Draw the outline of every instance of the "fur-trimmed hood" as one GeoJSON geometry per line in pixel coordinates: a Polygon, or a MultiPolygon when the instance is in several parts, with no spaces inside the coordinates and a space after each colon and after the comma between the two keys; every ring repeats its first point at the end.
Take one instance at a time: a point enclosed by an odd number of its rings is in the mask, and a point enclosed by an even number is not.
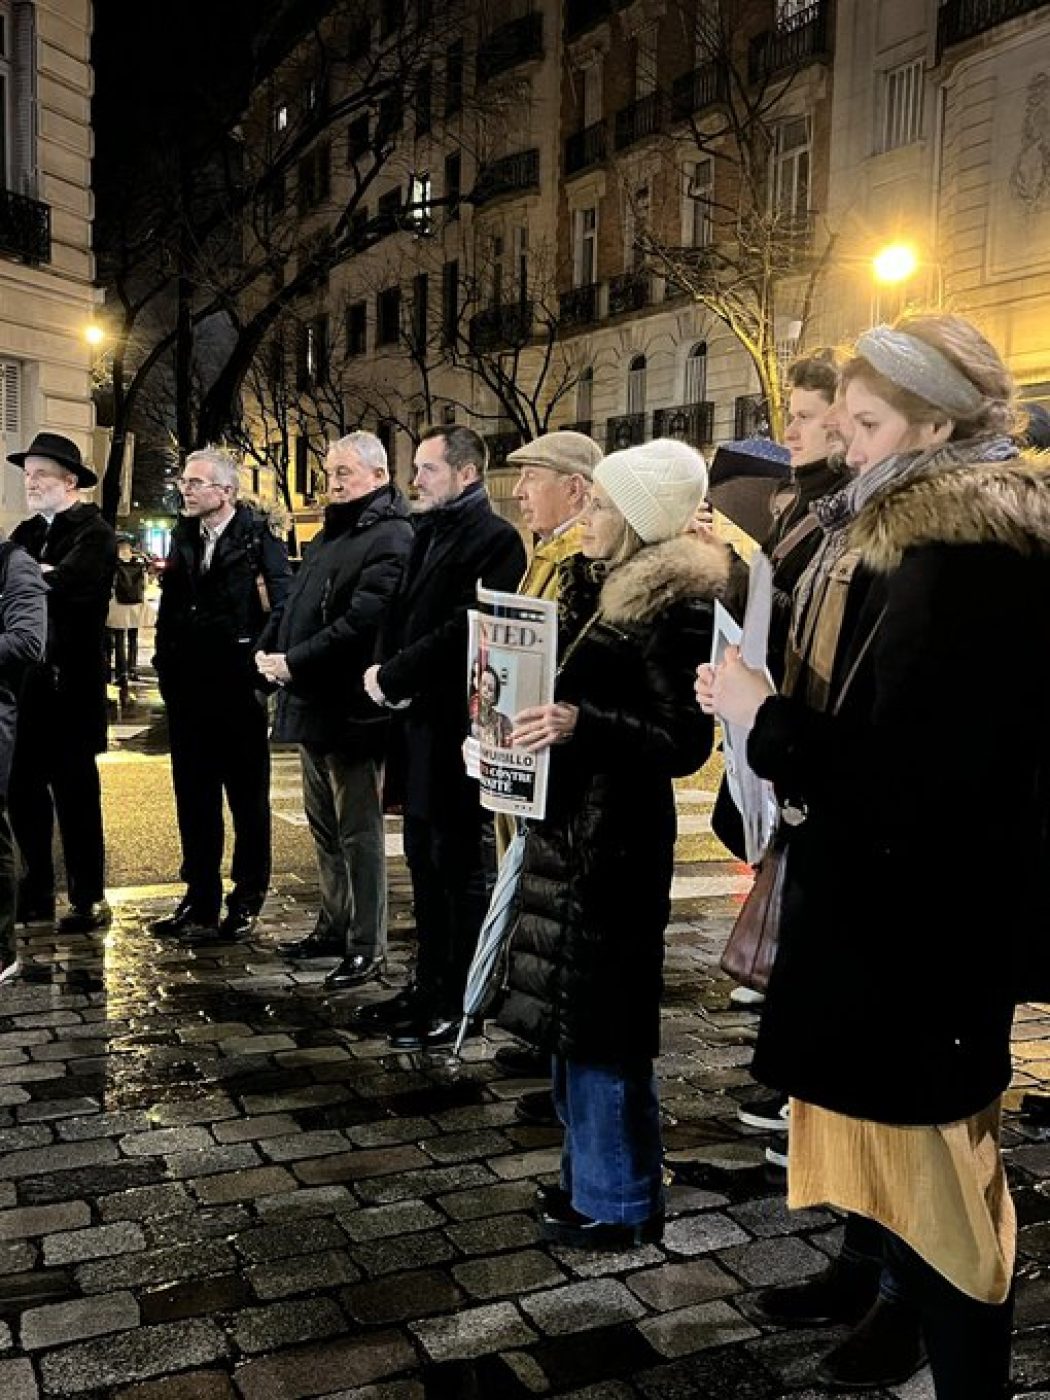
{"type": "Polygon", "coordinates": [[[729,569],[729,552],[726,546],[701,540],[692,535],[682,535],[666,541],[646,546],[610,574],[602,587],[599,603],[601,614],[612,624],[636,624],[648,622],[672,604],[686,598],[711,599],[724,593],[729,569]]]}
{"type": "Polygon", "coordinates": [[[857,516],[850,529],[850,546],[859,549],[863,563],[875,572],[886,573],[898,567],[904,552],[911,547],[934,544],[1001,544],[1025,554],[1050,549],[1050,453],[1033,454],[1004,461],[961,465],[944,449],[931,460],[930,468],[872,499],[857,516]]]}

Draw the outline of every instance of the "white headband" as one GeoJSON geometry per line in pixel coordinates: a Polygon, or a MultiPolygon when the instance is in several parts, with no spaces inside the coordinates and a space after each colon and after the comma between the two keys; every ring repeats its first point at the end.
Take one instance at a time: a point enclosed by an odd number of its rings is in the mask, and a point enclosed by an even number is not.
{"type": "Polygon", "coordinates": [[[855,352],[893,383],[940,409],[954,419],[973,417],[985,404],[985,395],[941,352],[917,337],[882,324],[863,334],[857,341],[855,352]]]}

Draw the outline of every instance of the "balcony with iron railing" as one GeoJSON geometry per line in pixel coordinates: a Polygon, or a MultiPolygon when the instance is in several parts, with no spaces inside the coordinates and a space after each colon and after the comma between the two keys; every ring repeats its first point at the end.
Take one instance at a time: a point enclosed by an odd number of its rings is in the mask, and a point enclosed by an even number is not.
{"type": "Polygon", "coordinates": [[[652,288],[652,278],[648,272],[633,270],[624,273],[610,280],[608,300],[608,315],[613,316],[641,310],[650,305],[653,299],[652,288]]]}
{"type": "Polygon", "coordinates": [[[614,7],[612,0],[569,0],[566,9],[566,36],[571,39],[600,23],[611,15],[614,7]]]}
{"type": "Polygon", "coordinates": [[[761,393],[737,396],[734,402],[734,438],[738,440],[753,437],[768,437],[770,432],[769,409],[765,398],[761,393]]]}
{"type": "Polygon", "coordinates": [[[1046,6],[1046,0],[944,0],[938,12],[938,58],[944,49],[966,41],[1000,24],[1046,6]]]}
{"type": "Polygon", "coordinates": [[[575,328],[596,323],[600,318],[600,283],[593,283],[573,288],[559,295],[559,325],[561,329],[575,328]]]}
{"type": "Polygon", "coordinates": [[[533,148],[496,159],[485,165],[479,170],[472,196],[473,203],[481,205],[501,196],[538,189],[540,157],[539,148],[533,148]]]}
{"type": "Polygon", "coordinates": [[[606,421],[606,451],[609,452],[640,444],[646,440],[646,412],[637,412],[611,417],[606,421]]]}
{"type": "Polygon", "coordinates": [[[476,66],[478,84],[482,84],[522,63],[543,58],[543,13],[536,11],[504,24],[492,32],[478,47],[476,66]]]}
{"type": "Polygon", "coordinates": [[[576,132],[570,134],[565,143],[565,172],[567,176],[576,174],[604,160],[607,148],[607,127],[602,119],[576,132]]]}
{"type": "Polygon", "coordinates": [[[712,63],[704,64],[682,75],[673,82],[671,90],[671,115],[673,121],[684,121],[707,108],[727,100],[728,94],[727,71],[723,65],[712,63]]]}
{"type": "Polygon", "coordinates": [[[472,316],[469,325],[469,345],[474,352],[485,352],[502,348],[519,347],[527,343],[531,334],[534,310],[532,300],[490,306],[472,316]]]}
{"type": "Polygon", "coordinates": [[[653,417],[653,436],[674,438],[698,447],[710,445],[713,440],[715,406],[713,402],[705,401],[655,410],[653,417]]]}
{"type": "Polygon", "coordinates": [[[617,112],[615,118],[615,150],[623,150],[640,141],[663,132],[666,125],[666,104],[664,92],[657,90],[637,99],[617,112]]]}
{"type": "Polygon", "coordinates": [[[30,265],[51,262],[51,236],[50,205],[0,188],[0,254],[16,258],[30,265]]]}
{"type": "Polygon", "coordinates": [[[830,50],[829,0],[813,0],[810,4],[793,14],[779,26],[754,37],[749,44],[749,78],[752,83],[765,82],[783,73],[797,69],[828,55],[830,50]]]}
{"type": "Polygon", "coordinates": [[[520,431],[513,430],[504,432],[485,435],[484,440],[489,453],[488,467],[494,471],[507,466],[506,459],[509,454],[522,445],[522,435],[520,431]]]}

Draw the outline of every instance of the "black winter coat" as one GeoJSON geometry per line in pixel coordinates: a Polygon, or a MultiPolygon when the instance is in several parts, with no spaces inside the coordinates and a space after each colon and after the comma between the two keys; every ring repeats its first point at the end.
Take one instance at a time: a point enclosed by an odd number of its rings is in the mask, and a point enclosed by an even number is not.
{"type": "Polygon", "coordinates": [[[0,542],[0,695],[0,796],[6,796],[15,741],[19,694],[24,684],[29,668],[44,659],[47,639],[47,590],[38,565],[22,548],[10,542],[0,542]]]}
{"type": "Polygon", "coordinates": [[[182,518],[173,532],[168,557],[162,574],[154,662],[163,691],[170,695],[172,688],[233,685],[240,690],[254,685],[256,642],[268,620],[279,615],[292,580],[285,545],[271,533],[264,519],[241,503],[216,543],[209,570],[202,575],[197,571],[201,552],[201,528],[197,518],[182,518]],[[257,582],[262,577],[271,611],[266,613],[257,582]]]}
{"type": "Polygon", "coordinates": [[[775,696],[761,706],[748,746],[752,766],[807,816],[789,829],[780,947],[771,976],[752,1070],[764,1083],[813,1103],[862,1119],[933,1125],[961,1119],[987,1106],[1010,1083],[1010,1026],[1016,998],[1049,991],[1032,985],[1033,945],[1049,968],[1050,884],[1050,644],[1050,482],[1029,466],[1008,463],[929,473],[869,502],[851,528],[862,562],[850,581],[832,679],[832,702],[857,664],[838,714],[817,712],[796,700],[775,696]]]}
{"type": "Polygon", "coordinates": [[[104,752],[107,740],[105,627],[117,558],[116,534],[95,505],[80,503],[56,514],[49,528],[46,518],[38,514],[17,526],[10,537],[39,562],[53,566],[43,575],[48,594],[48,639],[45,660],[27,673],[20,702],[23,709],[34,708],[35,719],[54,714],[63,726],[62,742],[83,751],[104,752]]]}
{"type": "Polygon", "coordinates": [[[507,991],[499,1022],[528,1043],[583,1063],[630,1064],[658,1054],[664,930],[668,922],[676,825],[672,778],[696,771],[710,754],[714,724],[695,704],[695,668],[711,654],[714,597],[724,585],[728,562],[724,548],[685,537],[645,548],[609,576],[600,595],[599,621],[581,633],[562,661],[556,698],[580,706],[572,740],[551,750],[547,816],[529,824],[507,991]]]}
{"type": "Polygon", "coordinates": [[[386,485],[359,500],[326,507],[323,531],[311,541],[280,617],[269,622],[256,649],[284,654],[293,679],[278,690],[274,736],[281,741],[317,744],[339,752],[378,756],[382,751],[389,719],[365,694],[360,679],[374,659],[380,623],[400,583],[414,534],[405,500],[395,486],[386,485]]]}
{"type": "Polygon", "coordinates": [[[411,700],[395,730],[402,749],[405,814],[437,822],[479,807],[477,783],[466,776],[460,747],[469,730],[467,687],[468,610],[476,605],[477,581],[491,588],[514,592],[526,566],[526,553],[518,530],[494,513],[482,485],[469,487],[453,504],[422,515],[402,583],[381,634],[379,685],[389,701],[411,700]]]}

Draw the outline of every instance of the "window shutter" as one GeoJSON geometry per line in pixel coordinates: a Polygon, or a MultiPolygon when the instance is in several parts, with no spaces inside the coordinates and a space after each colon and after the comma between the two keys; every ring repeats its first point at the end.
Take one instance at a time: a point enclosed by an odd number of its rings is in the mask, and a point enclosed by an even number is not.
{"type": "Polygon", "coordinates": [[[18,361],[0,360],[0,433],[9,440],[18,440],[21,435],[21,366],[18,361]]]}

